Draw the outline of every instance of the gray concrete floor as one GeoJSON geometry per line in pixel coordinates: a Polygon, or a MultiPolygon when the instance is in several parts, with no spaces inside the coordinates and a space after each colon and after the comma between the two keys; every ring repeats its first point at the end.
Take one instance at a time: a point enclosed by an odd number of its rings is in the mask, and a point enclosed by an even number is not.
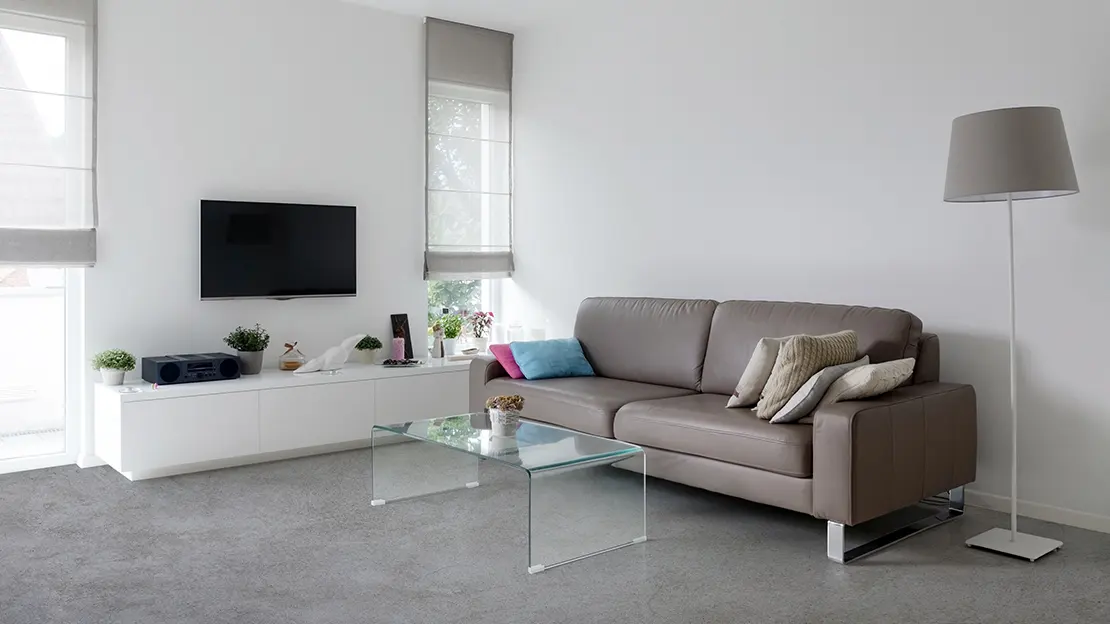
{"type": "MultiPolygon", "coordinates": [[[[849,567],[825,559],[825,524],[812,518],[657,480],[648,479],[648,542],[532,575],[527,574],[528,485],[518,473],[485,462],[480,468],[482,487],[371,507],[367,450],[132,483],[107,467],[82,470],[71,467],[0,476],[0,623],[288,623],[403,622],[426,623],[697,622],[1110,622],[1110,536],[1029,520],[1024,529],[1065,541],[1065,549],[1033,565],[966,548],[963,539],[1007,520],[1002,514],[973,509],[960,520],[913,538],[849,567]]],[[[618,522],[598,509],[601,502],[639,488],[641,476],[612,469],[569,487],[581,502],[580,509],[560,498],[558,521],[546,523],[549,548],[571,547],[591,524],[610,529],[618,522]]],[[[389,447],[394,467],[412,460],[412,474],[437,469],[434,458],[424,462],[417,444],[389,447]]]]}

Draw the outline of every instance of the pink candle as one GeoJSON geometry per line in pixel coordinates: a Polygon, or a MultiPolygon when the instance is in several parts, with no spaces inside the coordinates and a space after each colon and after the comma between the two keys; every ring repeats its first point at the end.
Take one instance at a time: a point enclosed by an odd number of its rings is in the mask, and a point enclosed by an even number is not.
{"type": "Polygon", "coordinates": [[[405,339],[400,337],[392,339],[392,359],[399,360],[405,359],[405,339]]]}

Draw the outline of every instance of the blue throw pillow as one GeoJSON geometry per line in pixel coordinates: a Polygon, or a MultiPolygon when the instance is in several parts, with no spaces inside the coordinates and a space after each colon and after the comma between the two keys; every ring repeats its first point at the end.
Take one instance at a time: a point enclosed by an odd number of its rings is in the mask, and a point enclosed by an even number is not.
{"type": "Polygon", "coordinates": [[[525,377],[530,380],[552,378],[591,376],[595,375],[592,367],[585,357],[581,345],[576,338],[524,342],[512,342],[510,346],[513,356],[525,377]]]}

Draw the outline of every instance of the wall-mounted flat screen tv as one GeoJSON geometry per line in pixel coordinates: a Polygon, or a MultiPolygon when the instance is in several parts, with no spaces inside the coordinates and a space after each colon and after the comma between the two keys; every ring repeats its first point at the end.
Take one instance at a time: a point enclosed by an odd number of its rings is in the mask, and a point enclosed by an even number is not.
{"type": "Polygon", "coordinates": [[[200,237],[201,299],[340,297],[356,296],[356,208],[352,206],[319,205],[201,200],[200,237]]]}

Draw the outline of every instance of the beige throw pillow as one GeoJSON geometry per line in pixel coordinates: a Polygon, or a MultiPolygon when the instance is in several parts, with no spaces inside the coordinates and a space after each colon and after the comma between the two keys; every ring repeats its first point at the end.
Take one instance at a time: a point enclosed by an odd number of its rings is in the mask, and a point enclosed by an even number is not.
{"type": "Polygon", "coordinates": [[[727,408],[743,407],[756,405],[773,369],[781,344],[788,338],[762,338],[757,344],[749,361],[734,391],[727,404],[727,408]]]}
{"type": "Polygon", "coordinates": [[[869,356],[865,356],[857,361],[839,365],[827,367],[815,374],[805,383],[771,419],[771,424],[783,424],[794,423],[810,415],[816,408],[831,386],[846,373],[852,370],[869,364],[869,356]]]}
{"type": "Polygon", "coordinates": [[[770,376],[756,408],[756,413],[759,418],[769,420],[785,405],[793,394],[811,377],[823,368],[855,361],[858,342],[857,334],[851,330],[840,332],[822,336],[799,335],[788,338],[780,349],[770,376]]]}
{"type": "Polygon", "coordinates": [[[912,376],[915,364],[914,357],[863,366],[847,372],[830,386],[819,406],[836,402],[874,397],[894,390],[912,376]]]}

